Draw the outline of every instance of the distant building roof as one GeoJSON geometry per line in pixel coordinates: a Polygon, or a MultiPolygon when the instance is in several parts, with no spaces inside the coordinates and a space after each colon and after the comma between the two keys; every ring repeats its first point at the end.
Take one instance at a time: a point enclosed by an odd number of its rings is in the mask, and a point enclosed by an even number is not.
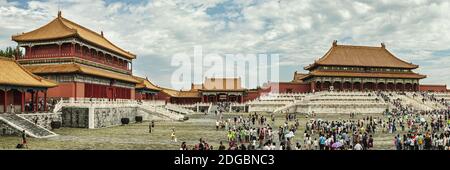
{"type": "Polygon", "coordinates": [[[33,74],[24,68],[14,60],[13,59],[5,58],[0,56],[0,85],[20,86],[29,87],[46,87],[44,88],[54,87],[58,84],[54,82],[43,78],[33,74]]]}
{"type": "Polygon", "coordinates": [[[103,32],[99,34],[82,26],[75,23],[62,17],[60,12],[56,18],[49,23],[33,31],[12,36],[13,40],[18,42],[37,41],[52,40],[64,38],[74,37],[78,37],[89,42],[93,44],[107,49],[129,59],[135,59],[137,56],[118,47],[112,43],[103,36],[103,32]]]}
{"type": "Polygon", "coordinates": [[[161,91],[165,93],[171,97],[184,98],[196,98],[200,97],[200,93],[197,91],[189,91],[175,90],[167,88],[161,88],[161,91]]]}
{"type": "Polygon", "coordinates": [[[143,78],[135,76],[133,77],[141,83],[136,84],[136,89],[147,89],[156,91],[160,91],[161,89],[161,88],[155,85],[151,82],[147,79],[149,78],[143,78]]]}
{"type": "Polygon", "coordinates": [[[407,62],[400,59],[395,56],[386,49],[384,44],[382,43],[381,47],[358,46],[344,45],[337,45],[337,41],[333,41],[333,45],[327,53],[317,61],[310,65],[305,67],[306,70],[309,70],[319,65],[338,66],[352,66],[375,67],[403,68],[412,69],[418,68],[418,66],[407,62]]]}
{"type": "Polygon", "coordinates": [[[309,75],[305,73],[298,73],[297,70],[294,74],[294,76],[292,82],[300,83],[303,82],[303,78],[307,77],[309,75]]]}

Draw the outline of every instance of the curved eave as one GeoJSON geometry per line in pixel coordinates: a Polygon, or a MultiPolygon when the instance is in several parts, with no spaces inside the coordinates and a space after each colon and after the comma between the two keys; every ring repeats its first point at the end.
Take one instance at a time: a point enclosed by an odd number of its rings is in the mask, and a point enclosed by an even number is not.
{"type": "Polygon", "coordinates": [[[418,79],[423,79],[427,77],[426,75],[422,75],[417,73],[407,73],[409,74],[401,73],[382,73],[376,72],[370,73],[350,72],[329,72],[323,71],[325,72],[313,72],[308,75],[304,79],[315,76],[320,77],[326,76],[333,77],[355,77],[374,78],[399,78],[418,79]]]}
{"type": "MultiPolygon", "coordinates": [[[[123,56],[124,57],[128,59],[136,59],[136,55],[134,54],[129,53],[125,52],[122,53],[127,53],[127,55],[123,54],[121,54],[117,52],[114,50],[112,50],[97,43],[84,38],[81,36],[77,34],[77,38],[79,38],[96,46],[106,49],[106,51],[108,51],[117,55],[123,56]]],[[[116,48],[120,48],[118,47],[116,46],[116,48]]],[[[108,40],[107,41],[110,43],[108,40]]],[[[111,44],[113,45],[112,42],[111,44]]]]}
{"type": "Polygon", "coordinates": [[[412,64],[411,63],[411,67],[401,67],[381,66],[365,65],[354,65],[338,64],[323,64],[315,63],[304,67],[305,70],[310,70],[316,67],[317,66],[340,66],[357,67],[365,67],[382,68],[392,68],[409,69],[416,69],[420,66],[412,64]]]}
{"type": "Polygon", "coordinates": [[[74,33],[66,36],[54,37],[46,38],[30,39],[26,39],[26,40],[18,38],[17,37],[21,36],[19,35],[12,36],[12,40],[18,42],[34,42],[45,41],[56,40],[64,38],[69,38],[77,36],[77,33],[74,33]]]}

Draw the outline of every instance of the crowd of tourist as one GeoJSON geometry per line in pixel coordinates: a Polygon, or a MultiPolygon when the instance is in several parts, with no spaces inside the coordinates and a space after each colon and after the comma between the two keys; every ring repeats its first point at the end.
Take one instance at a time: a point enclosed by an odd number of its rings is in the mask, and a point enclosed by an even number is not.
{"type": "Polygon", "coordinates": [[[369,150],[373,148],[377,141],[373,140],[375,135],[381,135],[392,134],[394,136],[393,148],[401,150],[446,150],[450,149],[450,110],[417,111],[407,106],[402,105],[400,100],[392,98],[392,95],[379,92],[378,96],[396,107],[391,110],[387,110],[380,116],[374,117],[368,116],[356,120],[357,113],[350,113],[349,119],[345,120],[340,119],[331,121],[313,118],[307,121],[304,127],[303,135],[294,142],[294,136],[300,135],[298,131],[300,124],[296,114],[286,114],[284,123],[280,127],[275,127],[275,114],[270,114],[266,116],[257,113],[253,113],[246,116],[238,116],[231,118],[223,119],[222,111],[218,112],[218,118],[216,122],[216,131],[226,131],[228,146],[225,146],[221,140],[219,149],[240,150],[257,149],[264,150],[369,150]]]}

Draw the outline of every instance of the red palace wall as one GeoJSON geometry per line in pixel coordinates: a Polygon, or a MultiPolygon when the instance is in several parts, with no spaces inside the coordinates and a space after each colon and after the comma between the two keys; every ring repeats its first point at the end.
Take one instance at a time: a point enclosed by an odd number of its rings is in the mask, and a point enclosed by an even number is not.
{"type": "MultiPolygon", "coordinates": [[[[59,83],[57,87],[51,88],[49,89],[47,93],[48,97],[53,98],[67,98],[74,97],[75,91],[75,85],[72,81],[71,83],[59,83]]],[[[81,97],[81,93],[79,91],[82,91],[77,89],[78,90],[77,92],[77,97],[81,97]]],[[[78,84],[77,87],[78,85],[80,89],[80,87],[78,84]]],[[[81,83],[76,83],[79,84],[81,83]]],[[[83,87],[84,89],[84,86],[83,87]]],[[[84,93],[83,94],[84,96],[84,93]]]]}
{"type": "Polygon", "coordinates": [[[256,91],[248,91],[246,96],[244,96],[244,102],[245,102],[249,101],[254,100],[260,96],[262,89],[260,89],[256,91]]]}
{"type": "Polygon", "coordinates": [[[138,100],[154,100],[155,98],[153,95],[149,94],[142,94],[138,92],[135,91],[135,98],[133,99],[138,100]]]}
{"type": "Polygon", "coordinates": [[[447,86],[445,85],[420,85],[419,88],[420,91],[436,92],[447,92],[448,90],[447,91],[447,86]]]}
{"type": "Polygon", "coordinates": [[[167,102],[170,102],[170,98],[172,98],[167,94],[161,91],[162,92],[157,93],[155,96],[155,100],[163,100],[167,102]]]}
{"type": "Polygon", "coordinates": [[[191,104],[201,102],[201,98],[200,97],[198,98],[173,98],[173,96],[170,100],[170,103],[179,104],[191,104]]]}
{"type": "Polygon", "coordinates": [[[134,99],[135,97],[134,89],[125,88],[117,87],[113,87],[106,85],[90,84],[86,83],[85,85],[84,83],[84,97],[89,98],[113,98],[113,95],[115,99],[134,99]]]}
{"type": "Polygon", "coordinates": [[[279,93],[304,93],[311,92],[311,85],[308,83],[301,83],[283,82],[280,82],[276,83],[271,83],[267,86],[265,87],[272,89],[269,91],[273,92],[277,91],[277,87],[279,93]]]}
{"type": "MultiPolygon", "coordinates": [[[[48,89],[47,93],[47,97],[50,98],[55,98],[57,99],[62,98],[66,98],[75,97],[75,92],[76,90],[77,97],[84,97],[84,83],[76,83],[78,88],[78,89],[75,90],[75,83],[71,82],[69,83],[59,83],[57,87],[52,88],[48,89]]],[[[31,97],[31,95],[32,94],[28,93],[26,95],[26,101],[30,101],[31,97]]],[[[39,94],[39,98],[40,98],[44,97],[44,93],[40,92],[39,94]]]]}

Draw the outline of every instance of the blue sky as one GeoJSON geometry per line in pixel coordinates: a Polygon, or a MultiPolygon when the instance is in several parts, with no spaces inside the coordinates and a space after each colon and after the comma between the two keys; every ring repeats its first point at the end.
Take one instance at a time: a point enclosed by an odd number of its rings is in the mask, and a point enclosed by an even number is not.
{"type": "MultiPolygon", "coordinates": [[[[278,53],[280,57],[280,81],[290,81],[294,71],[304,71],[303,67],[322,56],[331,46],[332,40],[338,40],[338,44],[347,44],[377,46],[383,41],[389,50],[400,58],[421,66],[415,71],[429,76],[421,82],[427,84],[450,84],[450,11],[450,3],[444,0],[415,0],[395,1],[381,0],[377,1],[361,0],[354,1],[350,0],[333,1],[317,0],[234,0],[159,0],[145,1],[129,0],[125,1],[115,0],[59,0],[63,16],[95,31],[104,31],[106,37],[119,46],[138,55],[138,59],[134,61],[134,72],[141,76],[147,76],[158,85],[171,87],[171,76],[177,67],[171,66],[171,57],[177,53],[193,54],[194,46],[202,46],[204,53],[226,54],[231,53],[257,54],[262,53],[278,53]]],[[[11,35],[32,30],[49,22],[56,16],[58,8],[58,0],[25,1],[27,0],[12,1],[0,0],[0,18],[5,24],[0,24],[0,48],[16,45],[11,39],[11,35]]]]}

